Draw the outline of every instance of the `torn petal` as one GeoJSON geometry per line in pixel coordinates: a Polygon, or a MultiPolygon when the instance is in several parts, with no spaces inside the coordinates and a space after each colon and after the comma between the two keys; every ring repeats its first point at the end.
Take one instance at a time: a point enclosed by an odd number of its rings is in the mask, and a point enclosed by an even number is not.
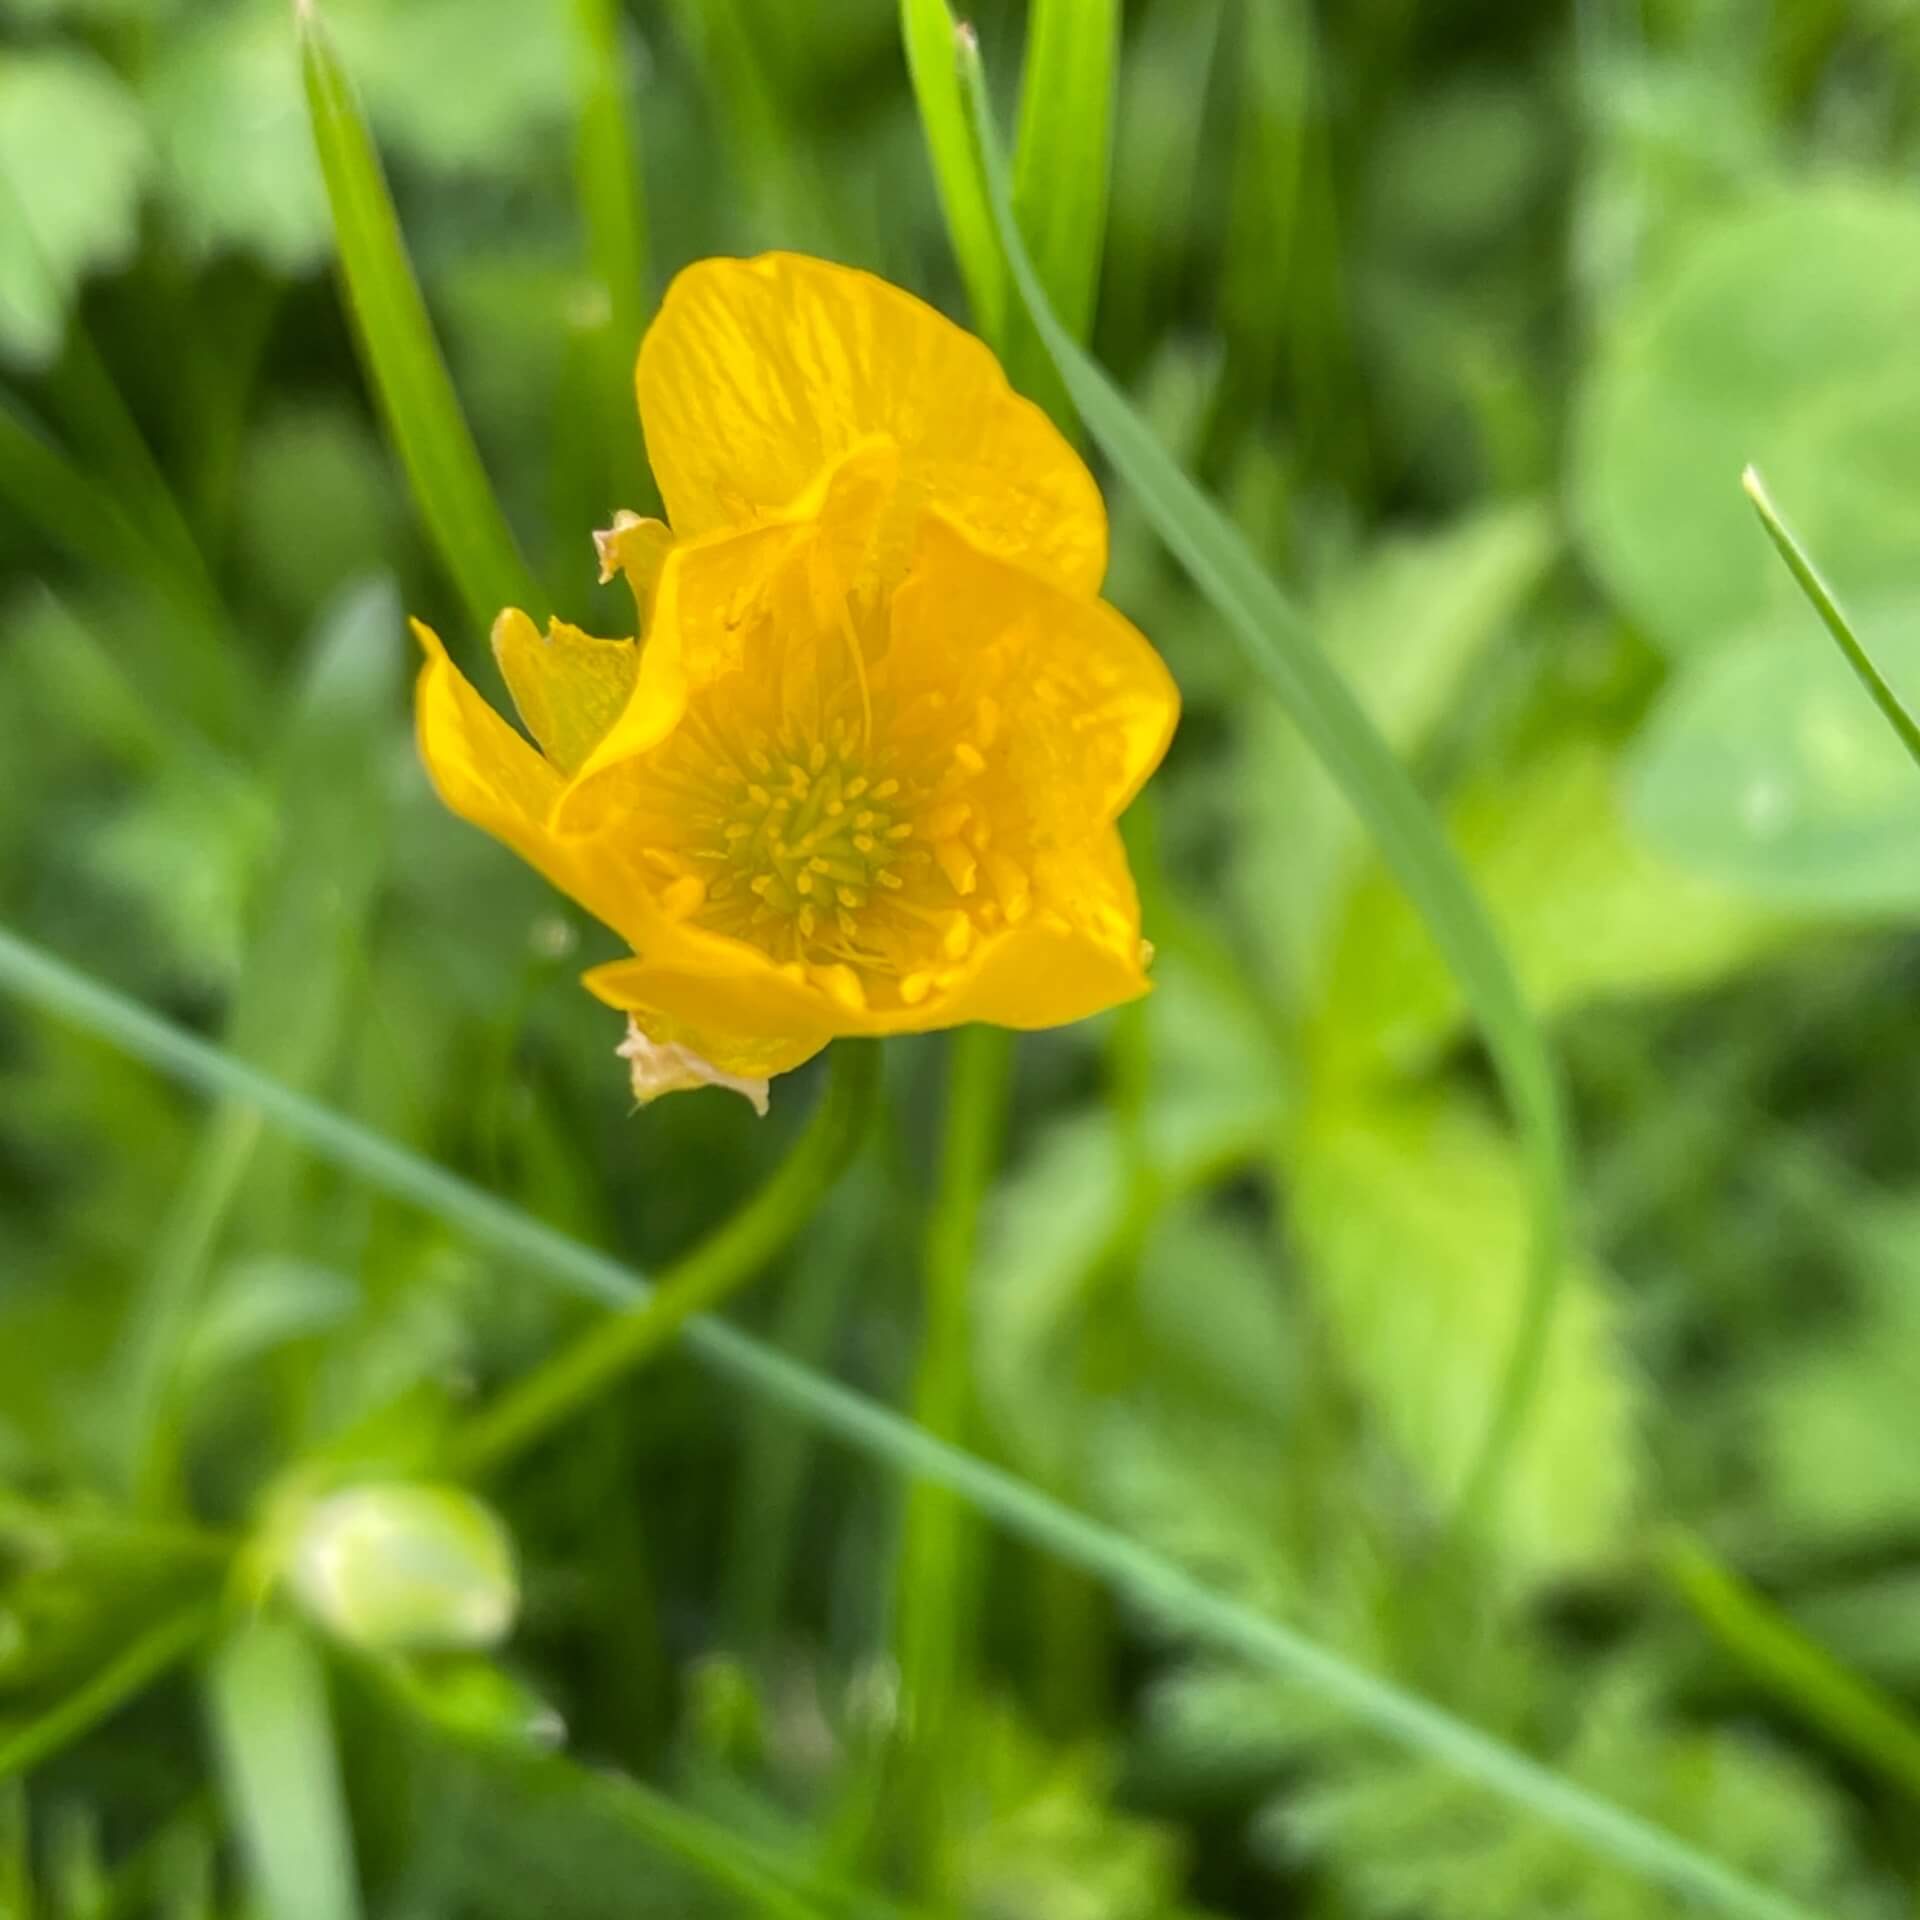
{"type": "Polygon", "coordinates": [[[764,1119],[769,1109],[769,1079],[733,1075],[719,1069],[684,1044],[653,1042],[630,1015],[627,1036],[616,1050],[616,1056],[629,1061],[632,1091],[637,1102],[643,1106],[665,1094],[713,1085],[742,1095],[764,1119]]]}

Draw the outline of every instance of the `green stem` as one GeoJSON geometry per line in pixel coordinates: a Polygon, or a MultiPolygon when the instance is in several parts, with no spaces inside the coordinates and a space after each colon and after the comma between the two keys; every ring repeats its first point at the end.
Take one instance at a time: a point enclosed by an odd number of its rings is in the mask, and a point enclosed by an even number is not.
{"type": "Polygon", "coordinates": [[[1853,631],[1832,592],[1811,559],[1781,518],[1757,470],[1750,466],[1743,473],[1742,484],[1759,515],[1766,532],[1855,673],[1913,760],[1920,764],[1920,728],[1853,631]]]}
{"type": "Polygon", "coordinates": [[[871,1041],[841,1040],[832,1054],[829,1090],[792,1153],[755,1197],[663,1276],[650,1295],[627,1312],[599,1322],[523,1380],[454,1439],[449,1465],[461,1475],[477,1477],[490,1473],[574,1416],[667,1345],[690,1319],[710,1313],[759,1272],[805,1225],[846,1166],[866,1128],[878,1083],[879,1049],[871,1041]]]}
{"type": "Polygon", "coordinates": [[[210,1604],[196,1604],[170,1616],[134,1642],[126,1651],[60,1702],[0,1742],[0,1781],[25,1772],[87,1734],[194,1652],[210,1633],[217,1612],[210,1604]]]}
{"type": "MultiPolygon", "coordinates": [[[[956,1033],[950,1047],[945,1139],[926,1243],[926,1295],[915,1413],[922,1428],[948,1442],[964,1442],[971,1401],[971,1287],[979,1217],[1002,1147],[1014,1037],[998,1027],[973,1026],[956,1033]]],[[[928,1759],[905,1769],[908,1797],[917,1818],[934,1884],[939,1886],[945,1847],[940,1769],[932,1758],[946,1751],[955,1698],[961,1691],[966,1623],[973,1617],[979,1553],[977,1530],[951,1490],[922,1482],[911,1489],[907,1505],[898,1589],[899,1653],[914,1754],[928,1759]]]]}
{"type": "Polygon", "coordinates": [[[1662,1572],[1704,1627],[1745,1667],[1814,1729],[1920,1800],[1920,1724],[1870,1683],[1844,1667],[1760,1595],[1714,1557],[1702,1542],[1677,1529],[1664,1540],[1658,1557],[1662,1572]]]}

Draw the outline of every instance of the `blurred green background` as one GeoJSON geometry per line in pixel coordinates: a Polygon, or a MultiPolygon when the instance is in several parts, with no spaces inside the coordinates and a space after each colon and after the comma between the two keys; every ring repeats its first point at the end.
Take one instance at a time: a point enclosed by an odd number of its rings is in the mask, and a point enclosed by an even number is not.
{"type": "MultiPolygon", "coordinates": [[[[1137,0],[1123,11],[1093,351],[1245,533],[1449,824],[1564,1065],[1578,1137],[1577,1235],[1535,1404],[1481,1527],[1446,1528],[1506,1363],[1525,1275],[1522,1161],[1455,987],[1341,799],[1117,483],[1110,593],[1167,654],[1187,703],[1170,762],[1129,824],[1160,984],[1143,1010],[1023,1041],[959,1321],[926,1311],[947,1042],[889,1044],[882,1125],[793,1249],[733,1309],[780,1348],[946,1429],[1020,1476],[1824,1916],[1913,1913],[1920,1848],[1920,779],[1799,598],[1738,488],[1756,461],[1899,687],[1920,694],[1920,10],[1909,0],[1137,0]]],[[[99,1040],[0,997],[0,1915],[10,1920],[648,1916],[1638,1920],[1692,1909],[1599,1850],[926,1495],[912,1550],[905,1482],[668,1351],[462,1502],[313,1509],[308,1489],[383,1474],[592,1321],[524,1270],[305,1156],[240,1106],[198,1104],[99,1040]],[[462,1610],[457,1651],[408,1652],[410,1607],[462,1610]],[[306,1575],[247,1623],[288,1559],[306,1575]]],[[[613,1018],[573,983],[613,940],[432,799],[410,745],[403,609],[428,617],[497,698],[482,633],[428,547],[355,358],[285,0],[0,0],[0,921],[561,1229],[655,1270],[725,1218],[780,1156],[817,1096],[818,1069],[777,1084],[771,1121],[716,1092],[629,1113],[613,1018]]],[[[508,519],[560,612],[613,633],[630,613],[594,580],[589,530],[651,500],[627,380],[634,340],[671,270],[696,256],[790,246],[868,266],[966,316],[888,0],[323,0],[329,33],[369,115],[446,359],[508,519]],[[582,215],[617,124],[638,144],[627,278],[582,215]]],[[[1014,122],[1026,8],[976,11],[1004,121],[1014,122]]],[[[1108,7],[1049,10],[1096,35],[1108,7]]]]}

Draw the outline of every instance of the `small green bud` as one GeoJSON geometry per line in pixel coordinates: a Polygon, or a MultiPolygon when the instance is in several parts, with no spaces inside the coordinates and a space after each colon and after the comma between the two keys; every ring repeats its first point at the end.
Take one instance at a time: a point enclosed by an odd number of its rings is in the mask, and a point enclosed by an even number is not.
{"type": "Polygon", "coordinates": [[[448,1652],[486,1650],[506,1639],[517,1616],[519,1592],[511,1541],[491,1509],[457,1487],[398,1483],[356,1486],[318,1501],[297,1521],[286,1563],[288,1584],[301,1607],[327,1631],[357,1646],[384,1652],[448,1652]]]}

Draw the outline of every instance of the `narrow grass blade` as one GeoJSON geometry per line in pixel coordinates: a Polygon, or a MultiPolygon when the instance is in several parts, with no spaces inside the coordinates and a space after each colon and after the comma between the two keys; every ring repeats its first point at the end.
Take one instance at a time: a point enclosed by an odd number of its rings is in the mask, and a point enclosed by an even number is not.
{"type": "Polygon", "coordinates": [[[41,1715],[0,1735],[0,1782],[30,1771],[100,1725],[196,1650],[209,1633],[213,1618],[211,1607],[191,1607],[166,1618],[137,1639],[113,1661],[41,1715]]]}
{"type": "Polygon", "coordinates": [[[1897,695],[1854,632],[1831,589],[1778,512],[1757,470],[1750,466],[1743,473],[1742,484],[1774,546],[1855,673],[1911,757],[1920,764],[1920,726],[1897,695]]]}
{"type": "MultiPolygon", "coordinates": [[[[1815,1920],[1805,1908],[1750,1881],[1704,1852],[1271,1618],[1226,1597],[1121,1533],[808,1367],[800,1365],[722,1322],[696,1319],[682,1333],[689,1350],[707,1367],[899,1473],[942,1484],[1025,1542],[1076,1566],[1190,1636],[1306,1688],[1369,1729],[1470,1779],[1517,1810],[1557,1827],[1621,1868],[1743,1920],[1815,1920]]],[[[247,1100],[317,1155],[575,1293],[621,1307],[649,1297],[649,1283],[629,1269],[171,1024],[0,928],[0,988],[205,1093],[247,1100]]]]}
{"type": "Polygon", "coordinates": [[[473,618],[485,629],[503,606],[519,605],[540,621],[546,606],[493,494],[434,336],[371,136],[312,0],[298,0],[296,15],[309,115],[326,186],[348,302],[366,368],[430,537],[473,618]]]}
{"type": "Polygon", "coordinates": [[[1077,347],[1047,300],[1013,215],[976,44],[965,32],[957,35],[963,92],[968,102],[999,236],[1014,283],[1091,434],[1139,498],[1163,541],[1226,621],[1253,667],[1280,698],[1374,838],[1381,854],[1422,915],[1477,1018],[1523,1137],[1529,1170],[1533,1219],[1530,1278],[1504,1384],[1461,1504],[1465,1516],[1482,1512],[1518,1434],[1538,1379],[1565,1251],[1567,1152],[1561,1094],[1555,1066],[1485,909],[1432,811],[1240,535],[1171,458],[1105,373],[1077,347]]]}
{"type": "Polygon", "coordinates": [[[360,1913],[348,1819],[321,1659],[304,1631],[289,1622],[260,1618],[241,1627],[213,1658],[208,1677],[208,1704],[235,1830],[241,1835],[257,1905],[265,1920],[357,1920],[360,1913]]]}
{"type": "Polygon", "coordinates": [[[992,214],[975,154],[953,55],[953,25],[944,0],[901,0],[901,30],[909,72],[948,230],[967,292],[976,331],[997,349],[1002,349],[1009,301],[1006,268],[994,232],[992,214]]]}
{"type": "Polygon", "coordinates": [[[1817,1732],[1902,1789],[1910,1799],[1920,1799],[1920,1725],[1894,1700],[1843,1666],[1718,1561],[1698,1540],[1677,1531],[1665,1541],[1660,1559],[1668,1579],[1707,1630],[1748,1670],[1817,1732]]]}
{"type": "Polygon", "coordinates": [[[573,14],[580,92],[575,173],[593,273],[606,299],[604,392],[611,473],[619,492],[616,504],[639,509],[653,504],[633,408],[633,369],[649,301],[649,246],[639,144],[629,117],[626,50],[615,0],[574,0],[573,14]]]}
{"type": "MultiPolygon", "coordinates": [[[[1105,231],[1120,20],[1117,0],[1035,0],[1029,17],[1012,185],[1012,206],[1041,282],[1062,325],[1079,342],[1089,337],[1105,231]]],[[[971,160],[972,147],[963,119],[961,130],[971,160]]],[[[950,37],[946,64],[952,68],[950,37]]]]}

